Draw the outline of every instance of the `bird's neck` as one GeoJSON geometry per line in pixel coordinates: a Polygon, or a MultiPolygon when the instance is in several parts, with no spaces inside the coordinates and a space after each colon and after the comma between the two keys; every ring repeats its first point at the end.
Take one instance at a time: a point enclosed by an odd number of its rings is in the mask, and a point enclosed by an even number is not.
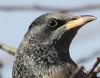
{"type": "Polygon", "coordinates": [[[75,29],[71,31],[67,31],[67,33],[64,33],[61,39],[57,41],[55,39],[56,43],[55,41],[55,47],[58,52],[58,54],[61,58],[62,61],[65,61],[73,63],[75,65],[76,65],[73,61],[70,56],[70,52],[69,51],[70,45],[77,32],[77,30],[75,29]]]}
{"type": "Polygon", "coordinates": [[[69,47],[61,46],[61,44],[57,44],[57,46],[55,46],[56,49],[58,53],[59,58],[60,56],[61,61],[63,61],[73,65],[76,67],[77,67],[76,63],[72,60],[70,56],[69,47]]]}

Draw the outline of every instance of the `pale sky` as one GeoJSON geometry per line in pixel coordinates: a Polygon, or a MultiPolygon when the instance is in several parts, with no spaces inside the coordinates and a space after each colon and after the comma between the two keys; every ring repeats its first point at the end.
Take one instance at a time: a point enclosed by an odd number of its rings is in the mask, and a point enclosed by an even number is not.
{"type": "MultiPolygon", "coordinates": [[[[45,13],[48,13],[45,11],[30,11],[28,12],[24,11],[6,12],[0,11],[0,41],[1,43],[5,43],[12,46],[17,48],[22,40],[24,35],[28,28],[28,27],[35,18],[45,13]]],[[[73,41],[70,47],[71,56],[75,61],[82,57],[88,56],[89,55],[94,52],[99,51],[100,51],[100,24],[99,26],[100,20],[100,11],[99,9],[97,10],[90,11],[78,12],[72,13],[70,14],[77,15],[93,15],[97,17],[97,20],[86,25],[85,27],[81,28],[73,41]]],[[[78,1],[72,0],[40,0],[0,0],[0,5],[32,5],[32,4],[44,6],[58,7],[62,7],[62,8],[78,6],[87,4],[100,3],[100,0],[76,0],[78,1]]],[[[14,57],[0,50],[0,60],[3,60],[5,65],[4,64],[3,74],[3,78],[11,78],[12,64],[13,66],[14,57]]],[[[93,65],[96,59],[96,57],[93,57],[88,63],[84,64],[81,65],[84,65],[88,70],[93,65]]],[[[98,55],[99,57],[100,55],[100,54],[98,55]]]]}

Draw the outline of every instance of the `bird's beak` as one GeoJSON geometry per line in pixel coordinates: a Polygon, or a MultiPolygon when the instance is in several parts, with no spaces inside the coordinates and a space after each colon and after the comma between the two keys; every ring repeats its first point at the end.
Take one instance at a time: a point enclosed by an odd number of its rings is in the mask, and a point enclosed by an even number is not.
{"type": "Polygon", "coordinates": [[[70,21],[65,24],[64,23],[64,27],[68,30],[70,30],[77,27],[80,27],[92,21],[96,20],[96,17],[89,15],[82,15],[84,16],[80,16],[76,17],[70,21]]]}

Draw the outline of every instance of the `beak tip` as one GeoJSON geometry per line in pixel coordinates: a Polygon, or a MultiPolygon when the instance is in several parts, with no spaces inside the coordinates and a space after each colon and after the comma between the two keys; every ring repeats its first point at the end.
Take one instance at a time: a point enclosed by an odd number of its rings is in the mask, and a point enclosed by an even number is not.
{"type": "Polygon", "coordinates": [[[88,20],[93,21],[97,19],[97,17],[90,15],[82,15],[84,16],[80,16],[87,19],[88,20]]]}
{"type": "Polygon", "coordinates": [[[92,20],[96,20],[98,18],[94,16],[91,16],[90,19],[92,20]]]}
{"type": "Polygon", "coordinates": [[[96,18],[98,17],[94,17],[94,20],[98,19],[96,18]]]}

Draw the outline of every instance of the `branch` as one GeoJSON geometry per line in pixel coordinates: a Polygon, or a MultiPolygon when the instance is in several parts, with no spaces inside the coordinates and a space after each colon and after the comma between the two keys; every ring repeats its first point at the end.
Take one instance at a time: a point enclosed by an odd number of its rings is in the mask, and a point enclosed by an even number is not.
{"type": "Polygon", "coordinates": [[[3,63],[0,59],[0,78],[2,78],[2,73],[3,63]]]}
{"type": "Polygon", "coordinates": [[[12,55],[15,55],[16,51],[16,49],[5,44],[0,44],[0,49],[1,49],[8,53],[12,55]]]}
{"type": "Polygon", "coordinates": [[[72,74],[69,78],[74,78],[78,75],[80,71],[84,69],[84,68],[85,67],[81,66],[77,68],[72,74]]]}
{"type": "Polygon", "coordinates": [[[100,68],[99,66],[96,70],[96,72],[99,72],[100,74],[100,68]]]}
{"type": "Polygon", "coordinates": [[[100,54],[100,52],[98,51],[95,52],[87,56],[81,58],[76,62],[79,64],[84,63],[90,60],[96,56],[100,54]]]}
{"type": "Polygon", "coordinates": [[[0,68],[4,67],[3,66],[3,63],[0,59],[0,68]]]}
{"type": "Polygon", "coordinates": [[[75,12],[84,11],[93,10],[100,9],[100,3],[96,3],[98,4],[90,4],[77,6],[75,7],[76,6],[69,8],[61,8],[55,7],[57,8],[51,7],[49,7],[36,5],[32,6],[34,5],[30,6],[6,6],[0,5],[0,10],[3,11],[33,11],[35,10],[42,11],[40,10],[44,11],[48,11],[59,12],[75,12]]]}
{"type": "Polygon", "coordinates": [[[98,57],[97,60],[89,72],[87,76],[88,78],[92,78],[93,74],[94,71],[97,66],[99,65],[100,61],[100,57],[98,57]]]}

